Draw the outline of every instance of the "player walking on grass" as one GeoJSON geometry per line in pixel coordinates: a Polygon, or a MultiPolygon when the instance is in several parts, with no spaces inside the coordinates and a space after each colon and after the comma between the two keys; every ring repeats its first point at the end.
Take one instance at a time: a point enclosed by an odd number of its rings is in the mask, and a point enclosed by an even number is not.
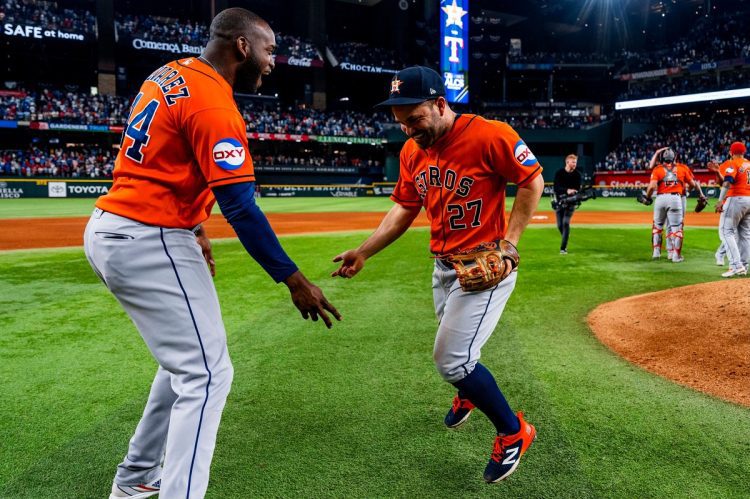
{"type": "Polygon", "coordinates": [[[328,311],[340,320],[339,314],[318,288],[308,281],[282,249],[264,214],[254,202],[254,171],[247,143],[245,124],[233,100],[233,88],[254,91],[273,68],[274,33],[264,20],[245,9],[233,8],[219,13],[211,22],[209,42],[201,57],[172,61],[148,76],[134,100],[116,161],[113,188],[98,200],[84,236],[85,252],[92,267],[130,316],[159,365],[143,415],[115,476],[110,498],[145,498],[159,493],[163,499],[204,497],[219,423],[233,375],[218,299],[212,279],[214,263],[210,244],[200,224],[207,219],[216,200],[248,252],[276,282],[284,282],[289,288],[293,302],[304,318],[321,318],[331,327],[328,311]]]}
{"type": "Polygon", "coordinates": [[[700,187],[693,177],[686,165],[675,162],[676,154],[672,149],[666,147],[657,150],[652,158],[650,166],[652,170],[651,179],[643,200],[647,205],[652,203],[652,194],[656,192],[657,196],[654,206],[654,216],[652,228],[652,245],[653,249],[652,258],[656,259],[660,258],[663,240],[662,236],[665,224],[668,226],[667,238],[671,240],[672,255],[668,255],[672,262],[678,263],[684,260],[682,253],[684,206],[682,196],[687,187],[697,190],[701,199],[706,200],[700,187]],[[660,156],[662,163],[655,164],[660,156]]]}
{"type": "Polygon", "coordinates": [[[722,277],[730,277],[747,274],[747,266],[750,255],[750,162],[744,156],[747,147],[742,142],[733,142],[730,147],[731,158],[720,165],[719,171],[723,178],[723,183],[716,211],[722,213],[720,224],[720,234],[726,249],[730,264],[729,271],[722,273],[722,277]]]}
{"type": "Polygon", "coordinates": [[[497,434],[484,477],[487,482],[497,482],[512,474],[536,435],[536,429],[524,420],[522,413],[514,414],[489,370],[479,362],[481,349],[494,330],[516,283],[518,257],[515,248],[537,205],[544,186],[539,163],[518,134],[507,124],[468,114],[456,114],[447,104],[442,78],[432,69],[417,66],[402,70],[392,79],[389,99],[379,105],[390,106],[395,118],[409,137],[400,154],[400,175],[391,199],[396,203],[382,221],[378,229],[357,248],[343,252],[333,259],[342,265],[331,275],[350,278],[363,269],[365,261],[393,242],[405,232],[424,206],[431,223],[430,249],[435,256],[432,286],[438,326],[433,355],[438,372],[459,391],[445,419],[447,427],[454,428],[465,422],[475,406],[485,413],[495,426],[497,434]],[[508,223],[504,211],[505,191],[508,181],[518,184],[518,192],[508,223]],[[459,261],[464,257],[482,263],[466,265],[459,261]],[[479,254],[470,252],[481,246],[479,254]]]}

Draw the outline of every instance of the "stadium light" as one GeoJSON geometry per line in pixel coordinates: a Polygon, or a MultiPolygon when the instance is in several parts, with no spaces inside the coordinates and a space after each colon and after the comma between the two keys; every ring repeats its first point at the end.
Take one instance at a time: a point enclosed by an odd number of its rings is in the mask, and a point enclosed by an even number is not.
{"type": "Polygon", "coordinates": [[[688,103],[702,102],[746,97],[750,96],[750,88],[699,93],[657,98],[643,99],[628,101],[615,102],[615,110],[624,110],[659,106],[688,103]]]}

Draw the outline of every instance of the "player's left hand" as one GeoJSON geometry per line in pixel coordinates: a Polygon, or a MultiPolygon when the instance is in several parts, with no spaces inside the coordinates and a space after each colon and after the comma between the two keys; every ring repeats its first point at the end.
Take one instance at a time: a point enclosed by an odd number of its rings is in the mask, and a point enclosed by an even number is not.
{"type": "Polygon", "coordinates": [[[333,323],[326,312],[331,313],[337,321],[341,321],[342,317],[335,307],[326,299],[321,289],[312,283],[298,270],[284,281],[290,291],[292,300],[304,319],[311,318],[315,323],[320,316],[328,329],[332,328],[333,323]]]}
{"type": "Polygon", "coordinates": [[[718,213],[722,213],[723,211],[723,203],[719,202],[718,201],[715,207],[715,212],[718,213]]]}
{"type": "Polygon", "coordinates": [[[201,249],[203,256],[207,263],[210,270],[211,275],[215,277],[215,261],[212,254],[212,246],[203,226],[196,232],[196,239],[201,249]]]}

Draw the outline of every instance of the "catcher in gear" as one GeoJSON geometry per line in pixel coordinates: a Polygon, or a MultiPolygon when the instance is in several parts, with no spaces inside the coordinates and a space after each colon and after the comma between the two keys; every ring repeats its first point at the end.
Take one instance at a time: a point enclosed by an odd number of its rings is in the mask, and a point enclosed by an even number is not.
{"type": "Polygon", "coordinates": [[[662,235],[665,223],[670,227],[667,235],[668,243],[668,258],[676,264],[685,260],[681,254],[683,238],[684,203],[682,197],[688,187],[698,191],[700,198],[705,199],[702,190],[687,166],[676,162],[676,153],[667,146],[654,152],[649,166],[653,168],[649,185],[643,197],[638,200],[648,205],[652,202],[651,196],[656,191],[657,197],[654,206],[654,219],[652,227],[652,259],[660,259],[663,240],[662,235]],[[661,159],[660,163],[656,165],[657,159],[661,159]]]}
{"type": "Polygon", "coordinates": [[[497,432],[492,453],[484,473],[485,482],[497,482],[512,474],[536,435],[536,429],[524,420],[522,413],[513,412],[489,370],[479,362],[480,351],[494,330],[516,283],[519,258],[515,245],[529,222],[543,191],[542,168],[529,148],[509,125],[470,114],[456,114],[446,102],[443,78],[430,68],[416,66],[399,71],[390,84],[390,99],[380,104],[390,106],[396,120],[409,138],[401,150],[399,179],[391,198],[396,203],[373,234],[358,247],[339,254],[333,260],[342,264],[331,275],[350,279],[361,271],[366,260],[393,242],[405,232],[424,207],[431,224],[430,250],[436,255],[432,280],[433,297],[438,324],[433,356],[438,372],[458,391],[444,420],[447,427],[454,428],[464,423],[476,406],[491,420],[497,432]],[[505,190],[507,182],[514,182],[519,189],[508,222],[504,213],[505,190]]]}

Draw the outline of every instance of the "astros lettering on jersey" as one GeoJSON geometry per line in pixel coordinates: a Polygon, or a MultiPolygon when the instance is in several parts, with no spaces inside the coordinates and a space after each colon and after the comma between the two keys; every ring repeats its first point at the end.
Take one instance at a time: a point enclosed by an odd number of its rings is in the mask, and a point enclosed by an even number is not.
{"type": "Polygon", "coordinates": [[[651,177],[651,181],[657,181],[657,194],[663,194],[674,193],[682,195],[685,189],[685,185],[689,182],[689,173],[685,170],[689,170],[688,166],[678,163],[676,163],[671,166],[660,164],[654,168],[651,177]]]}
{"type": "Polygon", "coordinates": [[[96,204],[99,208],[146,224],[175,228],[193,228],[209,217],[215,199],[209,187],[255,180],[252,160],[249,153],[245,125],[233,98],[232,87],[212,67],[195,58],[187,58],[168,63],[147,77],[133,103],[115,164],[113,186],[107,195],[100,197],[96,204]]]}
{"type": "Polygon", "coordinates": [[[726,161],[720,165],[719,170],[725,180],[730,177],[732,181],[725,196],[729,197],[750,196],[750,161],[743,158],[734,158],[726,161]]]}
{"type": "Polygon", "coordinates": [[[508,181],[524,187],[540,174],[542,169],[532,152],[509,125],[470,114],[457,115],[453,128],[428,149],[423,150],[410,138],[401,150],[399,179],[391,197],[393,201],[408,207],[424,206],[431,225],[430,250],[437,255],[470,249],[482,243],[503,238],[506,230],[505,207],[505,189],[508,181]]]}

